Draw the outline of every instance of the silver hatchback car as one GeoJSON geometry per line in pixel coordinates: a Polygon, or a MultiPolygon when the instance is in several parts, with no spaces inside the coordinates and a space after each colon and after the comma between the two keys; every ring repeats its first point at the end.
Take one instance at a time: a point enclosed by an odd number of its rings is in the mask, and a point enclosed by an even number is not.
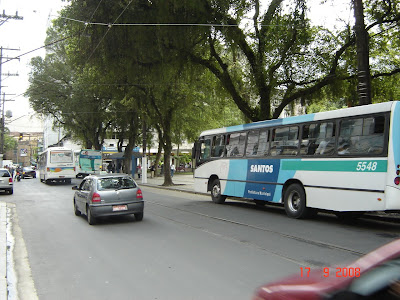
{"type": "Polygon", "coordinates": [[[7,169],[0,169],[0,190],[3,190],[10,194],[13,194],[13,179],[10,173],[7,169]]]}
{"type": "Polygon", "coordinates": [[[124,174],[109,174],[105,175],[93,175],[85,177],[79,186],[72,187],[75,192],[73,202],[75,215],[79,216],[81,213],[85,214],[90,225],[95,224],[98,217],[118,215],[134,214],[136,220],[140,222],[143,218],[144,204],[143,195],[141,190],[131,176],[124,174]]]}

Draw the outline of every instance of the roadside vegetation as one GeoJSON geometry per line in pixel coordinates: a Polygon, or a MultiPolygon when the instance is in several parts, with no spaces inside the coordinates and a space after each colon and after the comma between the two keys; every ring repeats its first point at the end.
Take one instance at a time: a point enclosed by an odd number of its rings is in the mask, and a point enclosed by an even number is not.
{"type": "MultiPolygon", "coordinates": [[[[277,118],[285,111],[290,114],[298,103],[310,112],[362,104],[357,91],[360,47],[356,43],[356,33],[352,24],[343,24],[335,30],[313,25],[309,16],[310,1],[300,0],[243,1],[239,0],[154,1],[146,0],[71,0],[49,30],[47,37],[47,54],[45,58],[37,57],[31,60],[30,86],[26,93],[34,110],[44,115],[50,115],[75,138],[83,142],[86,148],[100,149],[105,138],[112,132],[120,138],[120,149],[124,140],[129,141],[126,150],[129,154],[136,145],[151,144],[151,132],[156,132],[160,146],[159,153],[164,152],[163,161],[168,163],[173,144],[179,144],[184,140],[194,141],[202,130],[248,122],[277,118]]],[[[398,0],[367,0],[361,15],[364,26],[362,30],[368,35],[367,53],[369,57],[368,73],[371,80],[371,103],[399,99],[399,36],[400,4],[398,0]]],[[[172,184],[169,172],[165,172],[165,185],[172,184]]],[[[130,166],[130,158],[126,158],[126,168],[130,166]]],[[[363,1],[349,0],[349,4],[363,1]]]]}

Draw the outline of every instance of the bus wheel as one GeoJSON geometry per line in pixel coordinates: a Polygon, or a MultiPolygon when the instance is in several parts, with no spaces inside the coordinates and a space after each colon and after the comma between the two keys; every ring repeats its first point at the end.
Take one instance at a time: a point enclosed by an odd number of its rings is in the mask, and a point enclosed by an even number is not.
{"type": "Polygon", "coordinates": [[[221,188],[219,179],[215,179],[212,184],[211,191],[211,195],[213,203],[222,204],[225,202],[226,196],[222,195],[221,194],[221,188]]]}
{"type": "Polygon", "coordinates": [[[306,197],[305,192],[302,185],[296,183],[290,185],[287,189],[284,195],[284,205],[286,213],[289,217],[298,219],[307,217],[309,212],[312,211],[306,207],[306,197]]]}

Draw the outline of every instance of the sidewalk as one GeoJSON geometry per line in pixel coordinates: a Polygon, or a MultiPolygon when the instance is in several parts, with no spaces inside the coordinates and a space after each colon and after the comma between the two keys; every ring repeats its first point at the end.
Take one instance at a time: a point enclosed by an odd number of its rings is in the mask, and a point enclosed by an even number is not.
{"type": "Polygon", "coordinates": [[[193,193],[195,193],[194,188],[194,179],[193,174],[179,174],[179,172],[174,174],[175,175],[171,178],[174,184],[175,185],[166,187],[162,186],[164,182],[164,177],[160,176],[152,178],[148,177],[147,179],[147,183],[143,184],[142,182],[142,178],[135,178],[135,179],[139,186],[150,186],[172,190],[188,192],[193,193]]]}
{"type": "Polygon", "coordinates": [[[5,202],[0,202],[0,258],[0,299],[7,299],[8,290],[7,289],[7,233],[7,208],[5,202]]]}

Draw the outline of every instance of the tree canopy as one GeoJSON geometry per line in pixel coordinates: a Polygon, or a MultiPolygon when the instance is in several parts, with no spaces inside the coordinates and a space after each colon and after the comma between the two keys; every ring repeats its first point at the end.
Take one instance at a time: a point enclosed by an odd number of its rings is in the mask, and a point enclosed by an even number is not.
{"type": "MultiPolygon", "coordinates": [[[[165,152],[170,152],[173,143],[179,143],[183,138],[194,140],[202,130],[212,128],[280,117],[282,111],[297,102],[310,106],[310,110],[357,104],[357,77],[356,36],[351,22],[337,29],[314,25],[309,16],[310,0],[272,0],[268,1],[216,0],[179,1],[119,0],[85,1],[71,0],[48,32],[48,43],[63,40],[52,45],[44,59],[37,57],[32,60],[31,84],[27,92],[33,107],[37,112],[53,115],[63,126],[90,147],[99,148],[109,130],[137,145],[147,133],[142,131],[143,125],[156,130],[165,152]]],[[[365,0],[364,5],[364,28],[368,35],[373,102],[388,101],[399,96],[399,38],[400,0],[365,0]]]]}

